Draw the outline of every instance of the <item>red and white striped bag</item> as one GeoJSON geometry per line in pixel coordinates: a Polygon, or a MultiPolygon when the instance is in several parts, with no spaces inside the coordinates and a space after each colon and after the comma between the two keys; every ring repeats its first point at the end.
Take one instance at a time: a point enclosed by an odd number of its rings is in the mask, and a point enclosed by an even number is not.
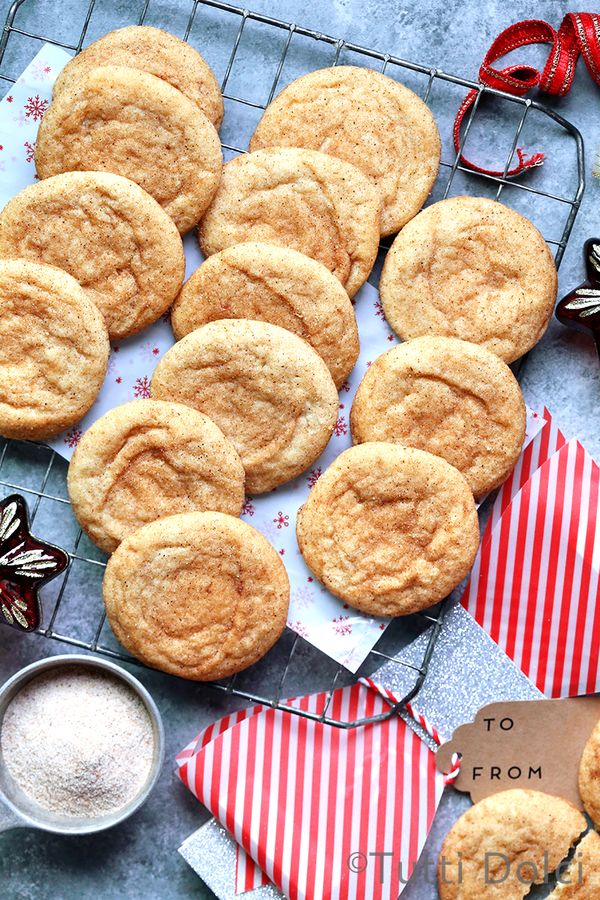
{"type": "Polygon", "coordinates": [[[597,692],[600,688],[600,530],[596,524],[600,513],[599,498],[600,469],[577,440],[567,441],[548,416],[548,424],[524,453],[520,467],[502,489],[497,499],[468,585],[461,601],[478,622],[542,692],[551,697],[569,696],[597,692]]]}
{"type": "MultiPolygon", "coordinates": [[[[444,785],[443,776],[435,770],[434,754],[399,716],[367,727],[345,730],[270,708],[255,707],[226,718],[197,737],[178,756],[179,778],[228,830],[251,860],[239,854],[238,883],[240,892],[264,882],[250,860],[291,900],[391,900],[401,893],[417,861],[430,828],[444,785]]],[[[390,708],[381,695],[361,684],[335,690],[328,710],[331,716],[348,721],[385,712],[390,708]]],[[[303,710],[321,713],[328,696],[323,692],[290,701],[303,710]]]]}

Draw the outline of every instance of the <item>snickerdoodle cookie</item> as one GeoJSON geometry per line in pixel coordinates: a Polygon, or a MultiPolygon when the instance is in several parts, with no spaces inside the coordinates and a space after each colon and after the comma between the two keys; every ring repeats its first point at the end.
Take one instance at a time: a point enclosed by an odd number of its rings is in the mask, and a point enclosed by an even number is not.
{"type": "Polygon", "coordinates": [[[0,434],[6,437],[40,440],[48,438],[76,423],[92,406],[101,387],[106,371],[109,352],[108,336],[103,317],[74,278],[59,269],[19,259],[0,260],[0,434]]]}
{"type": "Polygon", "coordinates": [[[166,312],[181,288],[185,266],[182,241],[176,227],[157,202],[136,184],[118,175],[95,172],[73,172],[56,176],[29,186],[13,197],[0,213],[0,257],[22,257],[56,266],[70,273],[81,285],[87,295],[104,314],[111,339],[120,339],[140,331],[166,312]]]}
{"type": "Polygon", "coordinates": [[[328,153],[352,163],[370,177],[382,195],[384,204],[381,220],[381,234],[394,234],[421,209],[437,176],[441,146],[439,133],[431,112],[417,95],[391,78],[371,69],[352,66],[336,66],[315,71],[298,78],[285,88],[266,109],[250,142],[251,151],[272,146],[303,147],[328,153]]]}
{"type": "Polygon", "coordinates": [[[214,196],[221,175],[222,157],[218,135],[213,125],[191,100],[165,81],[140,70],[117,65],[92,69],[75,82],[72,91],[61,92],[51,104],[40,124],[35,150],[36,172],[42,179],[68,171],[105,171],[128,177],[154,197],[173,220],[182,234],[198,222],[214,196]]]}
{"type": "Polygon", "coordinates": [[[278,325],[301,336],[316,350],[326,363],[337,386],[341,385],[355,364],[359,350],[358,332],[353,308],[346,292],[334,275],[322,264],[294,250],[272,244],[249,242],[236,245],[211,256],[196,270],[185,284],[172,309],[171,320],[174,333],[178,340],[193,330],[211,321],[227,318],[257,319],[278,325]]]}
{"type": "Polygon", "coordinates": [[[110,553],[132,531],[161,517],[181,512],[213,510],[239,516],[244,498],[244,471],[237,452],[215,424],[203,414],[180,404],[154,400],[138,400],[115,407],[94,423],[82,437],[71,461],[68,473],[68,490],[74,513],[85,531],[100,548],[110,553]]]}
{"type": "Polygon", "coordinates": [[[403,343],[380,356],[367,371],[357,390],[351,413],[351,427],[354,444],[369,441],[389,441],[426,450],[445,459],[464,474],[475,497],[481,497],[504,481],[514,466],[525,437],[526,411],[519,385],[508,366],[499,358],[483,347],[454,338],[440,337],[422,337],[403,343]]]}
{"type": "Polygon", "coordinates": [[[300,550],[307,564],[328,589],[351,605],[369,614],[391,616],[405,615],[430,606],[445,597],[467,574],[474,560],[479,541],[478,521],[472,494],[463,475],[443,459],[426,452],[389,443],[374,442],[358,445],[343,452],[319,478],[297,517],[297,534],[300,550]]]}
{"type": "Polygon", "coordinates": [[[594,729],[585,746],[580,763],[579,774],[579,792],[585,808],[589,815],[597,826],[600,826],[600,721],[594,729]]]}
{"type": "Polygon", "coordinates": [[[543,335],[552,313],[557,291],[557,274],[552,256],[542,235],[529,220],[504,205],[488,199],[462,196],[435,203],[420,213],[403,228],[387,255],[380,282],[380,292],[385,314],[391,326],[402,339],[435,334],[457,337],[483,345],[507,362],[515,360],[531,348],[543,335]]]}
{"type": "Polygon", "coordinates": [[[438,866],[438,886],[441,900],[479,900],[484,897],[502,900],[519,900],[528,895],[533,884],[542,882],[546,871],[554,871],[566,857],[579,836],[586,828],[585,816],[564,799],[536,791],[515,789],[497,793],[476,803],[461,816],[448,833],[441,850],[438,866]]]}
{"type": "Polygon", "coordinates": [[[341,282],[352,297],[366,280],[374,264],[378,250],[380,217],[382,201],[372,181],[352,164],[313,150],[293,148],[270,148],[239,156],[225,164],[219,189],[200,226],[199,234],[201,247],[206,257],[235,244],[247,241],[267,242],[294,249],[323,263],[341,282]]]}
{"type": "Polygon", "coordinates": [[[557,887],[549,896],[554,900],[597,900],[600,895],[600,835],[595,831],[590,831],[577,845],[575,855],[570,865],[562,875],[557,887]]]}
{"type": "Polygon", "coordinates": [[[141,70],[160,78],[179,90],[193,102],[218,129],[223,116],[223,102],[220,88],[212,71],[201,55],[191,46],[177,37],[160,29],[148,26],[128,26],[109,32],[88,46],[63,68],[54,85],[53,94],[54,98],[64,91],[73,91],[81,78],[94,68],[110,65],[122,66],[141,70]]]}
{"type": "Polygon", "coordinates": [[[109,622],[117,638],[128,651],[147,664],[178,676],[199,681],[220,679],[245,669],[263,656],[277,640],[285,627],[289,600],[289,581],[279,554],[258,531],[239,519],[217,512],[192,512],[162,518],[132,533],[119,546],[108,562],[103,584],[103,596],[109,622]]]}
{"type": "Polygon", "coordinates": [[[337,390],[327,366],[310,345],[295,334],[273,324],[245,319],[226,319],[210,323],[190,333],[171,348],[159,362],[151,381],[152,398],[170,400],[192,406],[210,417],[230,440],[240,455],[246,474],[247,491],[252,494],[268,491],[300,474],[319,456],[330,438],[337,418],[338,404],[337,390]]]}

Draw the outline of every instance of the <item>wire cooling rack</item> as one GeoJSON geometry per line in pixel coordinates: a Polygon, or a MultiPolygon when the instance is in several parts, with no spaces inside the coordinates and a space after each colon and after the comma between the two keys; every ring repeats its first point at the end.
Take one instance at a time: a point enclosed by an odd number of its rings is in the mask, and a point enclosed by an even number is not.
{"type": "MultiPolygon", "coordinates": [[[[368,65],[410,86],[430,106],[442,133],[443,151],[440,173],[431,200],[468,193],[497,198],[527,215],[541,230],[560,265],[584,189],[583,144],[579,130],[555,112],[530,99],[514,97],[432,67],[422,65],[215,0],[180,0],[172,5],[149,1],[129,4],[125,20],[121,5],[105,0],[82,2],[80,23],[52,13],[52,2],[44,3],[45,20],[53,22],[46,35],[36,31],[39,0],[16,0],[10,8],[0,40],[0,80],[11,83],[45,41],[76,53],[106,30],[106,15],[114,12],[114,27],[143,23],[161,26],[179,35],[201,50],[219,77],[227,109],[221,135],[226,157],[247,151],[248,141],[261,114],[278,90],[303,73],[320,67],[341,64],[368,65]],[[548,166],[517,181],[506,176],[521,140],[546,148],[560,147],[561,167],[548,166]],[[505,159],[502,176],[473,173],[460,159],[468,141],[470,152],[505,159]],[[478,91],[464,126],[458,154],[449,139],[453,117],[467,90],[478,91]],[[573,163],[565,172],[565,141],[573,163]],[[101,14],[103,27],[97,33],[96,20],[101,14]],[[211,42],[203,43],[204,33],[210,34],[211,42]]],[[[66,462],[44,445],[6,440],[0,450],[0,494],[19,491],[28,498],[33,529],[69,552],[70,564],[64,575],[47,586],[43,595],[45,623],[37,631],[39,635],[125,661],[137,662],[120,650],[104,618],[100,590],[105,559],[76,525],[66,493],[66,462]]],[[[429,628],[425,651],[419,665],[393,660],[411,672],[412,684],[405,697],[385,715],[343,723],[328,715],[333,689],[352,680],[346,670],[289,631],[263,662],[249,670],[260,685],[245,684],[246,673],[210,686],[248,701],[287,710],[326,723],[346,728],[377,721],[399,712],[417,694],[425,678],[443,619],[444,605],[402,620],[402,634],[390,640],[387,633],[361,669],[367,673],[390,659],[408,637],[429,628]],[[305,673],[319,673],[318,683],[304,684],[304,690],[327,690],[322,711],[308,714],[285,703],[291,671],[299,660],[305,673]],[[266,679],[273,687],[265,695],[266,679]]]]}

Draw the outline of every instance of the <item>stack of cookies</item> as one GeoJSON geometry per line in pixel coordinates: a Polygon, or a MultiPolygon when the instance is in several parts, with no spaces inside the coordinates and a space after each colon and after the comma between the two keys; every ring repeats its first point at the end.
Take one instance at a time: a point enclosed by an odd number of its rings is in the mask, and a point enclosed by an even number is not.
{"type": "Polygon", "coordinates": [[[381,73],[348,65],[316,71],[293,82],[267,108],[251,140],[249,152],[223,165],[218,135],[224,104],[213,74],[198,52],[169,34],[147,27],[129,27],[104,36],[69,63],[56,82],[53,101],[41,124],[35,154],[38,182],[14,197],[0,215],[0,302],[3,306],[0,378],[0,434],[41,440],[76,422],[93,404],[106,368],[109,340],[133,335],[170,310],[176,343],[153,372],[150,400],[125,404],[102,417],[84,434],[69,469],[69,491],[75,514],[90,537],[110,554],[103,591],[109,620],[120,642],[148,664],[194,679],[221,678],[252,664],[275,642],[285,625],[290,586],[280,557],[265,539],[239,518],[245,493],[269,492],[306,470],[325,449],[337,420],[338,392],[358,359],[359,337],[351,299],[371,274],[381,237],[396,234],[381,277],[381,299],[389,323],[405,342],[373,362],[357,392],[350,419],[354,444],[320,477],[298,518],[298,543],[308,566],[333,593],[366,613],[396,616],[421,610],[439,601],[465,577],[475,557],[479,538],[475,501],[507,478],[524,442],[525,410],[519,388],[507,365],[538,341],[548,322],[556,293],[556,272],[545,241],[530,222],[496,202],[465,197],[442,201],[420,212],[438,174],[440,137],[430,111],[414,93],[381,73]],[[196,224],[205,261],[185,283],[181,235],[196,224]]]}

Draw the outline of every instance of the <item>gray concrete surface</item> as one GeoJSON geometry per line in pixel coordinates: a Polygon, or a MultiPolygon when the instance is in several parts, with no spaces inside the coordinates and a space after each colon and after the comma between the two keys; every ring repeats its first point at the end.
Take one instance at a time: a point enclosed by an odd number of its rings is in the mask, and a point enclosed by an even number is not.
{"type": "MultiPolygon", "coordinates": [[[[100,836],[74,840],[20,830],[0,836],[0,897],[28,900],[113,900],[166,900],[212,896],[175,851],[184,838],[207,818],[204,810],[176,781],[168,762],[158,788],[144,809],[126,824],[100,836]]],[[[569,6],[566,2],[511,2],[467,0],[333,0],[326,2],[299,0],[247,0],[252,9],[475,79],[480,61],[494,37],[504,26],[523,18],[547,18],[557,27],[569,6]]],[[[531,402],[546,402],[569,434],[577,434],[592,453],[600,458],[600,431],[597,412],[600,396],[600,368],[591,341],[555,323],[530,356],[523,374],[524,393],[531,402]]],[[[584,238],[600,233],[600,182],[590,179],[591,157],[600,143],[600,108],[598,91],[580,62],[572,94],[551,104],[580,128],[586,140],[588,187],[560,273],[562,293],[583,279],[581,249],[584,238]]],[[[132,667],[157,700],[167,728],[167,761],[200,727],[224,713],[236,702],[204,687],[132,667]]],[[[558,192],[574,191],[574,146],[540,116],[532,115],[519,142],[529,151],[544,149],[549,155],[547,164],[526,182],[558,192]]],[[[16,19],[17,26],[59,40],[76,41],[88,3],[71,0],[26,0],[16,19]]],[[[228,87],[252,92],[259,99],[279,54],[279,45],[258,29],[249,29],[228,87]]],[[[0,627],[0,681],[39,656],[65,651],[64,646],[35,637],[19,637],[0,627]]],[[[225,50],[233,26],[217,14],[200,9],[193,31],[194,42],[221,75],[226,62],[225,50]]],[[[485,122],[473,130],[468,152],[490,162],[508,150],[505,125],[513,114],[491,108],[485,122]]],[[[548,237],[559,236],[566,211],[564,205],[549,201],[537,205],[529,195],[524,206],[513,188],[502,197],[533,217],[548,237]]],[[[90,40],[112,27],[134,21],[143,3],[99,0],[90,24],[90,40]]],[[[181,34],[192,0],[150,3],[148,21],[181,34]]],[[[432,99],[448,157],[450,127],[462,90],[441,86],[432,99]]],[[[11,38],[2,72],[16,76],[39,48],[34,40],[11,38]]],[[[440,810],[427,850],[432,860],[443,835],[464,802],[450,794],[440,810]]],[[[24,484],[44,461],[32,451],[8,455],[12,478],[24,484]]],[[[303,43],[291,64],[318,67],[329,62],[332,56],[325,46],[303,43]]],[[[317,678],[311,676],[312,662],[300,658],[295,679],[298,688],[315,689],[326,679],[327,662],[317,678]]],[[[241,141],[251,122],[242,120],[228,103],[224,135],[241,141]]],[[[422,873],[403,895],[411,900],[428,900],[437,896],[422,873]]],[[[69,612],[75,622],[89,614],[85,605],[94,588],[82,577],[80,594],[69,612]]],[[[489,194],[487,186],[472,175],[457,182],[457,190],[489,194]]],[[[64,492],[64,465],[57,460],[51,476],[55,490],[64,492]]],[[[544,55],[541,47],[520,51],[518,58],[540,61],[544,55]]],[[[269,662],[258,674],[268,686],[277,666],[269,662]]],[[[389,637],[391,645],[399,646],[407,635],[402,627],[389,637]]],[[[0,0],[0,19],[4,19],[9,3],[0,0]]],[[[411,77],[408,85],[419,87],[411,77]]]]}

